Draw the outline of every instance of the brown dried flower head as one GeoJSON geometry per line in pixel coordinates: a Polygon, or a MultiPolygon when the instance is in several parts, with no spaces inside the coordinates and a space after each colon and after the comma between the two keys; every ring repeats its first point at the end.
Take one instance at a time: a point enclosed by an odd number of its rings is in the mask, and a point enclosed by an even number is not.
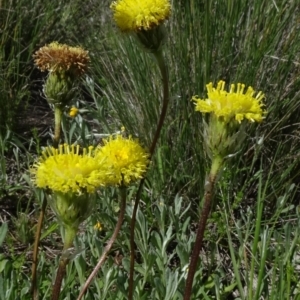
{"type": "Polygon", "coordinates": [[[35,64],[41,71],[58,72],[69,72],[77,76],[81,76],[86,72],[90,59],[88,55],[88,51],[83,50],[81,47],[72,47],[65,44],[60,44],[57,42],[53,42],[49,44],[42,47],[33,55],[35,64]]]}

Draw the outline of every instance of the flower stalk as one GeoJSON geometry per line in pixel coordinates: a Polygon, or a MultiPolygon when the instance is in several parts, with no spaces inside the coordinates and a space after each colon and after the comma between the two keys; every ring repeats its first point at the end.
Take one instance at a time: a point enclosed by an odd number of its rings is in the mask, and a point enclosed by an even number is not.
{"type": "Polygon", "coordinates": [[[203,136],[205,149],[212,162],[209,175],[205,185],[204,203],[198,224],[198,227],[195,244],[192,252],[186,284],[184,296],[184,300],[190,300],[192,293],[192,287],[200,252],[202,247],[204,234],[209,214],[211,210],[213,195],[218,174],[223,164],[225,158],[238,151],[241,144],[245,138],[245,121],[256,122],[261,122],[266,113],[263,107],[262,99],[265,98],[261,91],[254,97],[255,92],[252,87],[248,87],[245,91],[245,85],[240,83],[236,84],[231,84],[229,92],[225,91],[225,81],[219,81],[215,89],[212,83],[207,84],[208,95],[208,99],[199,99],[196,95],[192,99],[196,105],[196,111],[203,113],[211,113],[207,124],[203,118],[203,136]]]}
{"type": "Polygon", "coordinates": [[[72,248],[73,242],[75,238],[78,228],[76,227],[68,226],[64,226],[65,230],[65,238],[64,245],[62,253],[60,260],[58,269],[55,281],[52,292],[51,300],[58,300],[59,298],[61,287],[62,281],[66,273],[66,267],[70,260],[70,255],[68,252],[69,249],[72,248]]]}
{"type": "MultiPolygon", "coordinates": [[[[134,34],[138,41],[142,46],[144,51],[148,52],[153,54],[159,67],[163,83],[163,100],[161,112],[153,140],[149,150],[149,158],[151,159],[155,149],[165,118],[169,101],[169,97],[168,74],[162,51],[162,47],[165,39],[165,33],[163,25],[164,21],[169,18],[171,11],[171,4],[169,0],[142,1],[132,0],[117,0],[112,2],[111,6],[115,22],[122,32],[130,32],[134,34]]],[[[135,224],[136,220],[136,215],[145,178],[144,176],[141,180],[136,196],[131,220],[130,237],[130,275],[129,282],[128,299],[132,300],[133,294],[134,253],[135,248],[134,237],[135,224]]]]}
{"type": "MultiPolygon", "coordinates": [[[[45,148],[41,156],[31,169],[32,179],[37,187],[45,189],[53,193],[47,193],[49,203],[59,221],[65,229],[65,235],[64,252],[60,260],[56,281],[53,290],[52,299],[58,299],[60,291],[61,284],[69,258],[66,254],[66,250],[70,248],[77,231],[79,224],[85,220],[93,210],[95,203],[95,194],[96,188],[105,185],[105,180],[106,172],[103,168],[102,162],[96,160],[93,156],[93,147],[85,148],[81,150],[79,146],[63,144],[57,148],[51,147],[45,148]]],[[[32,287],[33,299],[37,299],[38,295],[36,280],[36,274],[38,247],[43,219],[46,206],[46,199],[43,199],[42,207],[37,230],[34,251],[34,257],[32,271],[32,287]]]]}
{"type": "MultiPolygon", "coordinates": [[[[168,72],[166,64],[164,59],[162,50],[161,49],[158,51],[153,53],[158,65],[162,77],[163,89],[163,100],[162,107],[159,119],[154,137],[149,150],[150,156],[150,161],[154,153],[164,122],[169,102],[169,93],[168,72]]],[[[128,300],[133,300],[133,277],[134,273],[135,253],[134,254],[135,248],[134,234],[136,221],[136,216],[139,204],[141,194],[145,179],[144,177],[140,182],[140,184],[136,195],[130,226],[130,268],[129,283],[128,300]]]]}
{"type": "Polygon", "coordinates": [[[56,148],[57,148],[59,143],[61,132],[61,126],[62,110],[60,106],[55,106],[54,112],[55,120],[54,134],[53,143],[53,147],[56,148]]]}
{"type": "Polygon", "coordinates": [[[107,170],[106,179],[106,184],[119,187],[120,196],[120,211],[118,221],[116,227],[112,236],[105,248],[102,255],[93,271],[90,275],[81,291],[78,299],[81,299],[93,279],[103,264],[110,250],[118,235],[124,218],[126,201],[126,194],[127,188],[131,183],[143,178],[148,168],[149,162],[149,152],[141,146],[137,140],[134,140],[130,135],[128,138],[118,135],[109,137],[109,139],[103,139],[103,147],[98,147],[95,152],[95,160],[104,162],[103,167],[107,170]]]}
{"type": "MultiPolygon", "coordinates": [[[[86,72],[88,64],[90,60],[88,52],[79,47],[71,47],[67,45],[54,42],[39,49],[33,56],[35,64],[41,71],[48,71],[49,73],[46,81],[44,85],[44,91],[47,101],[55,106],[55,132],[53,142],[53,147],[58,149],[61,131],[61,120],[63,107],[71,100],[75,93],[74,84],[77,78],[81,76],[86,72]]],[[[37,280],[37,260],[39,249],[38,249],[42,226],[46,208],[47,206],[47,201],[44,197],[37,226],[37,227],[34,245],[32,271],[32,280],[31,289],[34,300],[38,299],[37,280]]]]}
{"type": "Polygon", "coordinates": [[[47,206],[47,201],[45,197],[42,200],[42,204],[37,226],[35,237],[33,253],[32,272],[31,291],[33,296],[33,300],[37,300],[38,298],[37,279],[37,266],[38,262],[37,259],[39,251],[39,243],[41,235],[41,231],[44,217],[46,208],[47,206]]]}
{"type": "Polygon", "coordinates": [[[119,189],[120,205],[120,210],[118,219],[117,224],[114,231],[112,236],[104,249],[103,253],[94,269],[86,281],[77,299],[78,300],[82,299],[83,296],[87,290],[93,279],[105,261],[107,257],[107,255],[111,249],[118,235],[122,225],[125,213],[126,203],[126,194],[127,190],[125,186],[121,186],[119,189]]]}
{"type": "Polygon", "coordinates": [[[206,183],[205,184],[205,189],[204,202],[201,214],[198,223],[198,227],[197,232],[196,239],[192,253],[189,267],[184,296],[184,300],[190,300],[192,292],[192,288],[194,276],[197,268],[197,264],[199,259],[199,255],[203,244],[203,239],[208,217],[210,213],[212,204],[213,194],[218,174],[222,166],[223,160],[219,155],[218,157],[214,158],[212,162],[211,169],[206,183]]]}

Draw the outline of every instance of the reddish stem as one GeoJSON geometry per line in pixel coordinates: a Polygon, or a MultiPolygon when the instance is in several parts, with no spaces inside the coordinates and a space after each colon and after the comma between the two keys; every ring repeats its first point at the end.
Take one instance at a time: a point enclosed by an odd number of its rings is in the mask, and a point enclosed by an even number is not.
{"type": "Polygon", "coordinates": [[[37,300],[38,298],[37,279],[37,272],[38,258],[37,260],[39,249],[39,244],[41,233],[42,226],[46,208],[47,206],[47,200],[44,195],[44,197],[42,200],[42,205],[39,218],[38,220],[35,238],[33,253],[32,272],[32,278],[31,289],[33,297],[33,300],[37,300]]]}
{"type": "Polygon", "coordinates": [[[192,293],[192,289],[193,281],[196,270],[200,252],[203,244],[203,239],[208,217],[210,213],[214,188],[216,183],[216,179],[219,171],[222,165],[223,160],[220,156],[216,156],[213,160],[209,176],[207,181],[205,185],[204,203],[201,214],[199,219],[197,232],[196,239],[192,253],[189,267],[184,296],[184,300],[190,300],[192,293]]]}
{"type": "Polygon", "coordinates": [[[98,262],[96,266],[88,278],[83,287],[77,299],[78,300],[82,298],[93,279],[105,261],[107,257],[108,252],[110,251],[116,239],[121,228],[122,223],[124,218],[126,205],[126,187],[120,187],[120,210],[117,224],[114,231],[112,236],[104,249],[103,253],[98,262]]]}
{"type": "MultiPolygon", "coordinates": [[[[154,153],[155,148],[160,135],[167,111],[169,100],[169,94],[168,75],[167,68],[163,56],[162,51],[154,53],[156,59],[162,76],[163,88],[163,101],[162,108],[160,116],[152,143],[149,150],[150,154],[150,160],[154,153]]],[[[141,193],[145,179],[144,177],[141,181],[136,195],[135,202],[131,219],[130,230],[130,266],[129,285],[128,300],[133,300],[133,281],[135,257],[135,246],[134,235],[136,220],[136,216],[139,204],[141,193]]]]}

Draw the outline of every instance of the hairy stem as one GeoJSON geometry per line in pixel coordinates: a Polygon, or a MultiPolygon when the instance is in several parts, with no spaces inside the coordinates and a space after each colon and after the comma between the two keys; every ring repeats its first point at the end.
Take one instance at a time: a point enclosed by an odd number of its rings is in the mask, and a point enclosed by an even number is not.
{"type": "MultiPolygon", "coordinates": [[[[33,254],[32,272],[31,293],[32,291],[33,300],[37,300],[38,299],[37,278],[37,272],[39,245],[43,221],[47,204],[47,200],[45,197],[42,202],[42,205],[38,222],[37,227],[35,238],[33,254]]],[[[60,107],[55,107],[54,113],[55,117],[55,133],[53,141],[53,146],[54,148],[58,148],[59,141],[60,139],[61,127],[61,121],[62,111],[60,107]]]]}
{"type": "Polygon", "coordinates": [[[54,285],[52,291],[52,295],[51,300],[58,300],[59,298],[62,282],[63,279],[66,273],[66,267],[70,260],[69,255],[67,252],[68,249],[72,247],[74,238],[75,238],[77,232],[77,228],[69,227],[65,227],[65,238],[64,245],[62,253],[60,260],[58,269],[54,285]]]}
{"type": "Polygon", "coordinates": [[[221,168],[222,162],[222,157],[217,157],[213,159],[213,160],[209,176],[207,181],[205,184],[205,188],[204,203],[201,214],[199,219],[197,232],[196,239],[192,253],[189,267],[187,280],[186,283],[184,296],[184,300],[190,300],[192,293],[192,289],[193,281],[196,270],[199,257],[200,251],[202,247],[203,239],[207,221],[211,208],[213,193],[219,169],[221,168]]]}
{"type": "MultiPolygon", "coordinates": [[[[154,137],[149,151],[150,153],[150,160],[153,155],[156,145],[160,135],[167,111],[169,100],[169,95],[168,74],[167,67],[165,63],[162,51],[159,51],[154,53],[157,62],[161,73],[163,86],[163,100],[161,112],[154,137]]],[[[129,287],[128,300],[133,300],[133,283],[134,267],[135,253],[134,255],[135,248],[134,235],[137,211],[142,190],[145,179],[144,177],[140,183],[136,196],[131,220],[130,229],[130,268],[129,287]]]]}
{"type": "Polygon", "coordinates": [[[56,148],[57,148],[59,143],[61,132],[61,125],[62,109],[60,107],[56,106],[55,107],[54,111],[55,119],[55,123],[53,143],[53,147],[56,148]]]}
{"type": "MultiPolygon", "coordinates": [[[[32,276],[31,291],[33,296],[33,300],[38,300],[37,277],[38,254],[39,251],[38,246],[39,248],[39,243],[40,239],[42,226],[46,208],[47,206],[47,201],[45,197],[42,202],[42,205],[38,222],[37,227],[35,238],[33,254],[32,272],[32,276]]],[[[60,107],[55,107],[54,113],[55,117],[55,133],[53,141],[53,146],[54,148],[58,148],[59,141],[60,139],[60,135],[61,121],[62,111],[60,107]]]]}
{"type": "Polygon", "coordinates": [[[42,200],[42,205],[37,225],[35,239],[33,253],[32,272],[32,276],[31,291],[33,296],[33,300],[37,300],[38,298],[37,279],[37,270],[38,260],[39,244],[41,233],[42,226],[46,208],[47,206],[47,200],[45,196],[42,200]]]}
{"type": "Polygon", "coordinates": [[[126,187],[122,186],[121,188],[120,186],[120,210],[117,224],[114,231],[112,236],[108,242],[97,264],[92,272],[86,281],[77,299],[78,300],[82,299],[83,296],[93,279],[105,261],[108,253],[111,249],[117,237],[122,225],[125,213],[126,203],[126,187]]]}

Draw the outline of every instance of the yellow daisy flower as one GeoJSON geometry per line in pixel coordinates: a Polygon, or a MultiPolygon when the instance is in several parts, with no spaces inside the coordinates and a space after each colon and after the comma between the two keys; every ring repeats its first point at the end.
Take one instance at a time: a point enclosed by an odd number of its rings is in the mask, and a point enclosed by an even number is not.
{"type": "Polygon", "coordinates": [[[94,229],[98,231],[102,231],[103,229],[103,228],[102,224],[98,221],[94,226],[94,229]]]}
{"type": "Polygon", "coordinates": [[[75,118],[77,115],[79,111],[79,109],[73,106],[74,107],[71,107],[69,114],[69,115],[71,118],[75,118]]]}
{"type": "Polygon", "coordinates": [[[170,15],[171,10],[171,6],[169,0],[118,0],[112,2],[111,7],[113,11],[115,21],[120,30],[126,32],[133,31],[150,30],[164,22],[170,15]]]}
{"type": "Polygon", "coordinates": [[[125,138],[120,135],[116,135],[115,137],[111,136],[108,140],[104,140],[104,146],[97,149],[95,157],[101,161],[105,164],[105,167],[109,172],[107,179],[110,185],[124,185],[126,186],[135,181],[142,178],[145,174],[148,167],[149,161],[149,155],[147,151],[135,140],[130,137],[129,138],[125,138]]]}
{"type": "Polygon", "coordinates": [[[92,152],[93,148],[92,146],[87,149],[83,149],[82,154],[80,154],[81,148],[78,146],[63,144],[65,145],[60,145],[58,149],[52,147],[48,147],[44,150],[39,162],[35,164],[31,171],[33,175],[33,179],[37,187],[42,188],[48,188],[55,192],[80,194],[84,192],[90,193],[94,193],[97,187],[105,185],[105,171],[101,167],[101,162],[99,159],[95,160],[92,152]]]}
{"type": "Polygon", "coordinates": [[[226,123],[227,123],[234,119],[240,124],[245,118],[252,122],[260,122],[263,120],[265,112],[262,108],[262,99],[264,98],[264,94],[260,92],[254,97],[255,92],[252,87],[248,87],[245,92],[245,85],[240,83],[236,85],[232,84],[228,93],[225,89],[225,81],[219,81],[216,88],[214,88],[212,83],[207,84],[208,98],[206,99],[199,99],[196,95],[191,99],[196,102],[196,111],[199,111],[203,113],[213,113],[216,117],[221,118],[226,123]]]}
{"type": "Polygon", "coordinates": [[[36,66],[42,71],[59,72],[63,72],[67,71],[77,76],[81,76],[86,72],[90,59],[88,55],[88,51],[83,50],[81,47],[72,47],[65,44],[60,44],[57,42],[53,42],[49,44],[42,47],[33,55],[36,66]]]}

